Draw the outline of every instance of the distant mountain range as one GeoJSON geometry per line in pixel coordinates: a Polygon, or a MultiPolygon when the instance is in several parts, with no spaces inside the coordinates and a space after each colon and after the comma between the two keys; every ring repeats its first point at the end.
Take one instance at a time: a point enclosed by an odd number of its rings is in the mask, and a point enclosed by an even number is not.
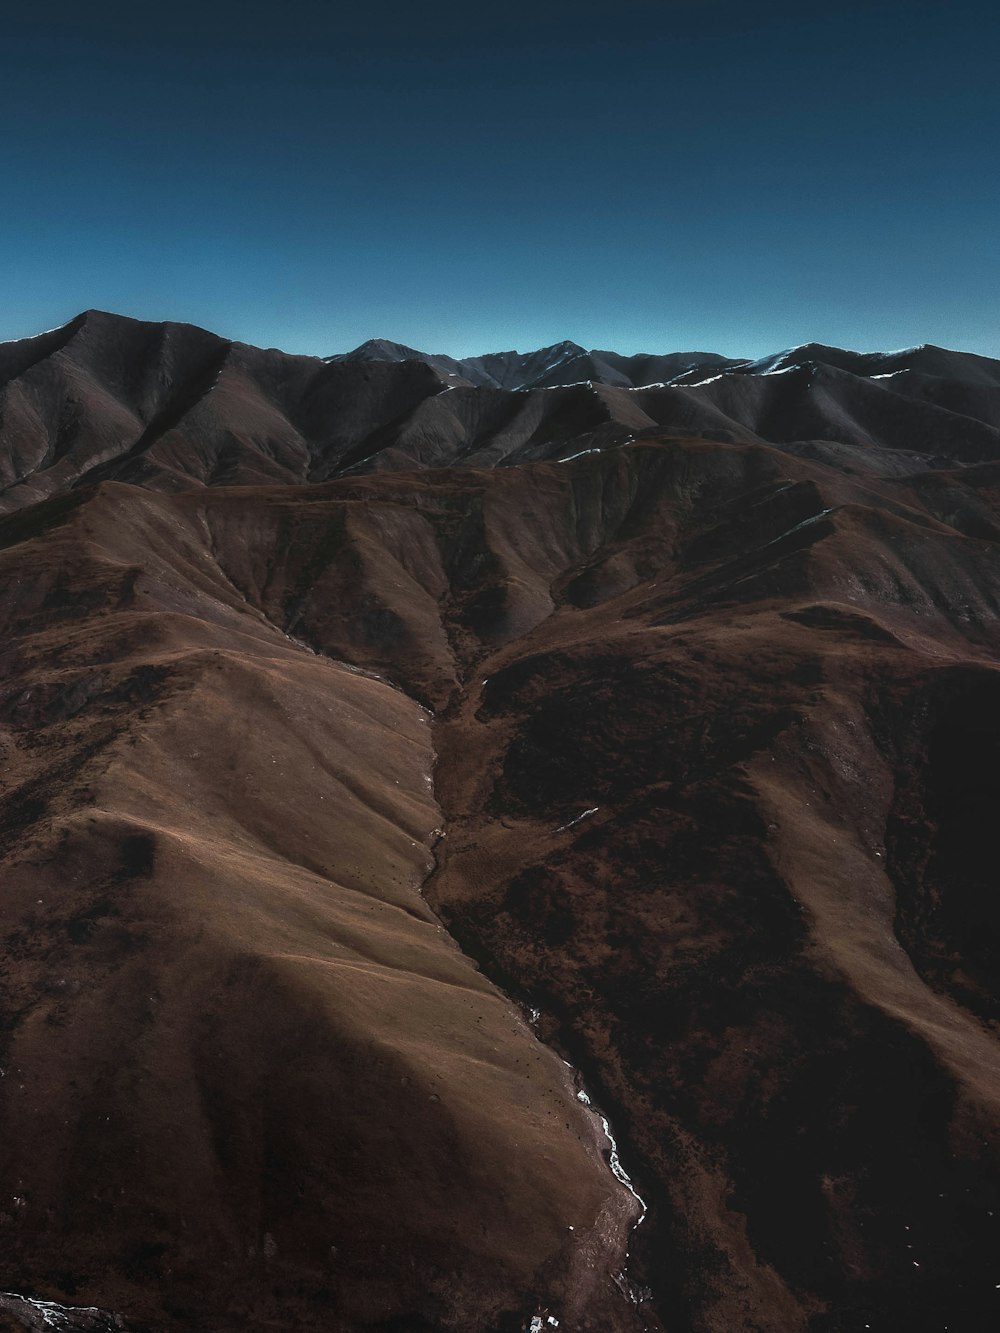
{"type": "Polygon", "coordinates": [[[884,476],[1000,458],[1000,361],[926,345],[898,352],[863,354],[811,344],[754,361],[701,353],[624,356],[567,342],[526,354],[506,352],[459,360],[377,340],[341,355],[321,359],[255,348],[186,324],[150,323],[90,310],[56,331],[0,345],[0,510],[22,507],[64,489],[116,478],[167,492],[201,485],[324,482],[340,475],[423,466],[491,466],[569,457],[584,450],[610,448],[651,433],[749,443],[762,442],[884,476]]]}
{"type": "Polygon", "coordinates": [[[859,353],[813,343],[789,349],[759,359],[729,358],[710,352],[685,352],[623,356],[613,351],[589,350],[569,340],[525,354],[513,351],[462,359],[427,353],[383,339],[373,339],[348,352],[327,358],[330,362],[392,362],[419,361],[432,366],[457,383],[513,390],[559,387],[585,382],[628,388],[663,387],[670,385],[697,385],[719,375],[773,375],[820,364],[864,378],[885,379],[910,371],[926,376],[994,387],[1000,386],[1000,363],[974,354],[955,352],[928,344],[891,352],[859,353]]]}
{"type": "Polygon", "coordinates": [[[456,359],[445,355],[424,353],[397,343],[377,339],[368,341],[350,352],[327,358],[331,361],[423,362],[434,367],[454,383],[512,390],[558,387],[576,383],[592,382],[631,388],[671,381],[688,374],[742,364],[711,353],[676,353],[665,355],[642,354],[626,357],[610,351],[589,351],[574,342],[566,341],[525,354],[514,351],[488,354],[474,358],[456,359]]]}

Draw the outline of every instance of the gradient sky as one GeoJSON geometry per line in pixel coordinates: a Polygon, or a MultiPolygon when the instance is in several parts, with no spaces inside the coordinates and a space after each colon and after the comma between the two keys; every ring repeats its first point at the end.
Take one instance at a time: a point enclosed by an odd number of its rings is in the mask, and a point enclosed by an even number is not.
{"type": "Polygon", "coordinates": [[[0,45],[2,338],[28,336],[92,306],[145,318],[185,320],[249,342],[326,355],[376,335],[459,355],[572,340],[624,352],[697,350],[754,356],[813,339],[865,350],[932,342],[1000,357],[1000,13],[994,3],[700,3],[643,0],[470,4],[367,3],[350,17],[328,0],[205,0],[200,4],[57,3],[7,8],[0,45]]]}

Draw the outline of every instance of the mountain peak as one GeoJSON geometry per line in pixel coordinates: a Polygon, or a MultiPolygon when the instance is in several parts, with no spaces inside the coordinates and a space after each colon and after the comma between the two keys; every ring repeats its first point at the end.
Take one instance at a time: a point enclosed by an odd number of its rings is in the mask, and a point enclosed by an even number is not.
{"type": "Polygon", "coordinates": [[[383,360],[398,361],[414,359],[425,359],[425,354],[404,344],[381,338],[374,338],[367,340],[349,352],[329,359],[362,360],[383,360]]]}

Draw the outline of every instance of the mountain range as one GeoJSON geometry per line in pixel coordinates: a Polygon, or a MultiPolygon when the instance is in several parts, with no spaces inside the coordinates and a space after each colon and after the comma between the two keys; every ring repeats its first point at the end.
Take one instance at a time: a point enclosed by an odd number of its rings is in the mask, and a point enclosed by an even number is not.
{"type": "Polygon", "coordinates": [[[986,358],[926,346],[896,353],[864,355],[811,345],[757,361],[733,361],[708,354],[622,357],[565,343],[526,355],[504,353],[462,361],[417,353],[393,343],[371,342],[343,356],[321,359],[258,349],[182,324],[147,324],[92,310],[40,337],[0,345],[0,513],[101,480],[118,480],[168,492],[196,485],[302,484],[353,474],[425,466],[502,466],[553,459],[667,432],[747,444],[767,442],[836,464],[896,475],[922,467],[981,462],[996,456],[1000,434],[1000,370],[986,358]]]}
{"type": "Polygon", "coordinates": [[[629,358],[572,345],[456,360],[377,341],[325,359],[254,348],[184,324],[150,324],[91,310],[61,328],[0,350],[0,1328],[417,1333],[821,1333],[986,1331],[1000,1320],[1000,925],[992,825],[1000,800],[1000,361],[927,346],[875,355],[810,345],[751,362],[695,353],[629,358]]]}

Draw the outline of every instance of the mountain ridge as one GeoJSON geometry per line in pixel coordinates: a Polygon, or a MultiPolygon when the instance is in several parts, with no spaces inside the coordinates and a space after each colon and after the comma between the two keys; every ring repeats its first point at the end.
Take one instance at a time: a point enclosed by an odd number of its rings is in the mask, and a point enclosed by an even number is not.
{"type": "Polygon", "coordinates": [[[973,463],[1000,457],[1000,362],[927,346],[901,352],[860,354],[810,344],[752,362],[696,352],[625,357],[564,342],[526,354],[497,352],[459,362],[376,339],[332,358],[292,355],[228,340],[191,324],[145,322],[94,310],[35,338],[0,344],[0,511],[8,511],[91,481],[116,478],[167,491],[217,484],[301,484],[349,474],[428,465],[506,465],[618,446],[647,432],[777,444],[884,473],[973,463]]]}

